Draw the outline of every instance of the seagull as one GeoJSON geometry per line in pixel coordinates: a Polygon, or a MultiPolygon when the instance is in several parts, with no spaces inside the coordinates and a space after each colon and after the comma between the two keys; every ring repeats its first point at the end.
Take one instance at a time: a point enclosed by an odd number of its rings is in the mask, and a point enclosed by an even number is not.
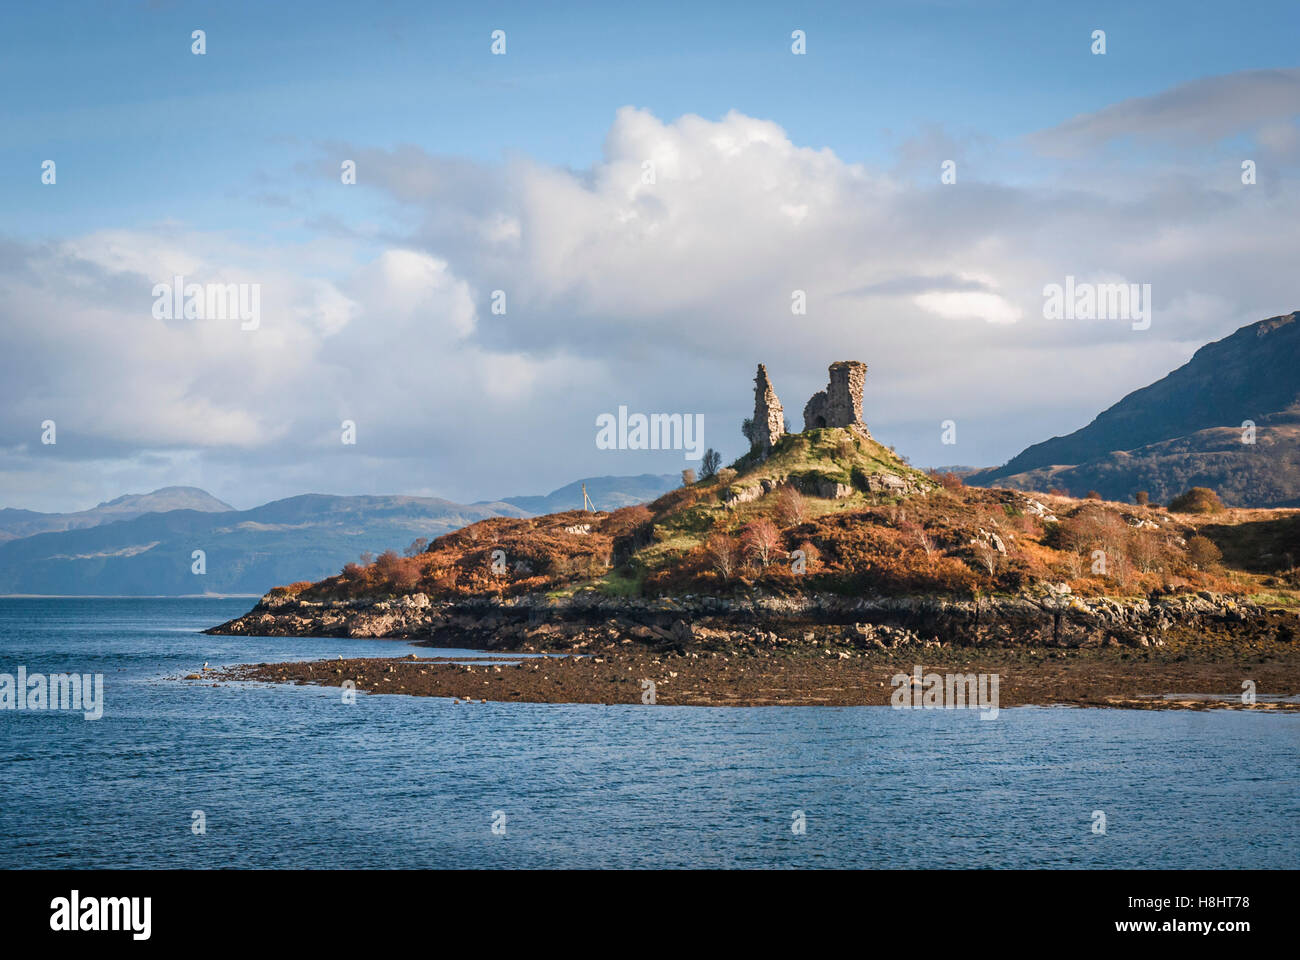
{"type": "Polygon", "coordinates": [[[205,661],[202,668],[205,672],[208,668],[208,663],[209,662],[205,661]]]}

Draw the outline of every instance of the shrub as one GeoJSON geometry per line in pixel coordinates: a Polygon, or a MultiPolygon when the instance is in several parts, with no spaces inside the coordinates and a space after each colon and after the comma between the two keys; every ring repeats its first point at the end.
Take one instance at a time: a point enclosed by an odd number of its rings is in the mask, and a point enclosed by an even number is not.
{"type": "Polygon", "coordinates": [[[1094,500],[1101,500],[1103,499],[1101,495],[1098,491],[1094,490],[1090,490],[1085,494],[1085,499],[1094,500]]]}
{"type": "Polygon", "coordinates": [[[652,511],[643,504],[620,508],[612,512],[602,525],[603,532],[612,538],[627,535],[637,528],[651,521],[653,517],[652,511]]]}
{"type": "Polygon", "coordinates": [[[805,573],[815,573],[820,560],[820,553],[815,545],[812,542],[804,540],[800,545],[798,549],[803,552],[803,558],[805,566],[805,573]]]}
{"type": "Polygon", "coordinates": [[[916,545],[924,552],[927,558],[931,558],[937,548],[933,538],[920,523],[904,518],[899,521],[897,526],[900,533],[905,537],[908,542],[916,545]]]}
{"type": "Polygon", "coordinates": [[[295,596],[313,585],[311,581],[299,581],[288,585],[274,587],[269,593],[274,596],[295,596]]]}
{"type": "Polygon", "coordinates": [[[1226,509],[1219,497],[1212,489],[1203,487],[1193,487],[1181,495],[1172,499],[1169,504],[1169,510],[1173,512],[1196,514],[1209,514],[1222,512],[1226,509]]]}
{"type": "Polygon", "coordinates": [[[688,468],[681,471],[682,481],[684,486],[691,486],[697,482],[696,474],[693,469],[688,468]]]}
{"type": "Polygon", "coordinates": [[[798,525],[807,519],[807,506],[803,496],[794,485],[786,483],[780,489],[777,499],[777,516],[782,526],[787,527],[798,525]]]}
{"type": "Polygon", "coordinates": [[[1218,547],[1209,539],[1203,536],[1198,535],[1190,538],[1187,542],[1187,555],[1190,562],[1199,570],[1206,571],[1214,568],[1222,558],[1222,554],[1218,547]]]}
{"type": "Polygon", "coordinates": [[[1134,499],[1136,504],[1142,506],[1149,505],[1150,499],[1148,491],[1143,490],[1135,492],[1134,499]]]}

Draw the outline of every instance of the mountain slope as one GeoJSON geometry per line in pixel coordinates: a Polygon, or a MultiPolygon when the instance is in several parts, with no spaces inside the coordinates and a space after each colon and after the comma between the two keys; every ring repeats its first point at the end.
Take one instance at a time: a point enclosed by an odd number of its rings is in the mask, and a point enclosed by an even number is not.
{"type": "Polygon", "coordinates": [[[1023,489],[1059,487],[1078,493],[1092,488],[1112,499],[1129,499],[1140,489],[1163,501],[1195,484],[1215,488],[1229,505],[1273,507],[1300,498],[1300,311],[1246,325],[1228,337],[1201,347],[1187,363],[1153,384],[1129,394],[1079,431],[1032,445],[1001,467],[976,472],[966,482],[986,486],[1000,485],[1023,489]],[[1242,443],[1244,421],[1256,423],[1255,443],[1242,443]]]}

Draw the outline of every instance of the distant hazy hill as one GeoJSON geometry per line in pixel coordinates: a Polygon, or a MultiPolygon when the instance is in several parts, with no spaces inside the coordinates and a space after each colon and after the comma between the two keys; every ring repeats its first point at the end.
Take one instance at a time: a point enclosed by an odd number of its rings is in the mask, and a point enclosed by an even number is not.
{"type": "Polygon", "coordinates": [[[504,502],[536,515],[583,508],[582,486],[585,482],[588,495],[599,510],[612,511],[621,507],[648,502],[681,485],[681,475],[658,475],[645,474],[628,477],[603,476],[576,481],[543,496],[520,496],[504,498],[504,502]]]}
{"type": "Polygon", "coordinates": [[[1129,394],[1081,430],[1031,446],[1001,467],[980,471],[966,479],[969,484],[1043,490],[1056,486],[1077,495],[1095,489],[1108,499],[1126,500],[1141,489],[1162,503],[1193,485],[1213,487],[1229,505],[1268,507],[1286,505],[1300,499],[1300,312],[1256,322],[1199,349],[1187,363],[1153,384],[1129,394]],[[1242,443],[1244,420],[1256,423],[1255,444],[1242,443]]]}
{"type": "MultiPolygon", "coordinates": [[[[166,488],[152,494],[127,496],[77,514],[44,514],[21,510],[0,511],[20,531],[23,523],[46,522],[45,532],[10,537],[0,545],[0,594],[149,596],[218,593],[262,594],[273,585],[298,580],[317,580],[334,573],[365,551],[402,550],[419,537],[430,539],[490,516],[525,517],[544,510],[553,497],[567,508],[581,507],[581,485],[573,484],[544,497],[524,497],[467,505],[442,499],[399,496],[356,496],[301,495],[240,512],[195,488],[166,488]],[[193,550],[205,552],[206,574],[191,572],[193,550]],[[195,504],[179,509],[168,508],[171,503],[195,504]],[[572,490],[577,490],[577,504],[571,502],[572,490]]],[[[605,510],[654,498],[664,491],[667,478],[645,476],[626,478],[603,477],[585,481],[596,505],[605,510]]]]}
{"type": "Polygon", "coordinates": [[[91,509],[70,513],[46,513],[12,508],[0,509],[0,541],[47,532],[91,527],[111,521],[128,519],[152,512],[162,512],[184,509],[205,512],[233,511],[233,507],[219,500],[203,490],[193,487],[173,486],[159,489],[147,494],[130,494],[102,503],[91,509]]]}
{"type": "Polygon", "coordinates": [[[418,537],[433,537],[484,517],[524,513],[504,504],[496,508],[463,505],[435,498],[305,495],[269,503],[251,510],[216,513],[185,509],[145,515],[92,527],[45,533],[0,544],[0,593],[116,595],[165,595],[211,593],[261,593],[272,583],[325,576],[365,550],[402,549],[418,537]],[[191,572],[193,550],[205,552],[206,574],[198,575],[191,572]]]}

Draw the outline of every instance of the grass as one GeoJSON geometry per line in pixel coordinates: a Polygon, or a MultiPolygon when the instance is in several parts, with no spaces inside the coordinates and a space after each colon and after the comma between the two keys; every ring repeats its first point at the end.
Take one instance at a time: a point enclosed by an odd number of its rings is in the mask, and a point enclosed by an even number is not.
{"type": "Polygon", "coordinates": [[[1300,597],[1291,592],[1261,592],[1247,596],[1249,600],[1266,607],[1289,609],[1300,606],[1300,597]]]}
{"type": "MultiPolygon", "coordinates": [[[[638,552],[634,565],[645,573],[667,568],[701,545],[717,530],[733,530],[753,520],[772,516],[777,490],[729,509],[723,504],[723,497],[761,484],[766,479],[776,488],[790,480],[820,479],[852,486],[859,477],[888,472],[907,478],[928,488],[936,484],[924,473],[908,466],[887,448],[843,428],[825,428],[785,436],[776,444],[767,460],[758,463],[752,453],[738,460],[731,469],[741,472],[737,478],[726,482],[716,479],[699,481],[693,489],[700,499],[694,504],[665,511],[656,518],[654,542],[638,552]]],[[[863,509],[864,505],[894,502],[895,498],[856,492],[842,499],[804,498],[808,519],[863,509]]]]}
{"type": "Polygon", "coordinates": [[[732,484],[733,488],[748,487],[767,479],[777,484],[793,479],[824,480],[854,486],[855,474],[863,477],[881,473],[893,473],[929,486],[934,484],[924,473],[905,464],[897,455],[879,443],[842,428],[823,428],[785,436],[773,448],[768,458],[760,463],[754,463],[752,453],[736,462],[735,467],[744,478],[732,484]]]}
{"type": "Polygon", "coordinates": [[[609,596],[616,597],[635,597],[641,595],[643,577],[623,571],[611,570],[607,575],[592,584],[593,588],[609,596]]]}

